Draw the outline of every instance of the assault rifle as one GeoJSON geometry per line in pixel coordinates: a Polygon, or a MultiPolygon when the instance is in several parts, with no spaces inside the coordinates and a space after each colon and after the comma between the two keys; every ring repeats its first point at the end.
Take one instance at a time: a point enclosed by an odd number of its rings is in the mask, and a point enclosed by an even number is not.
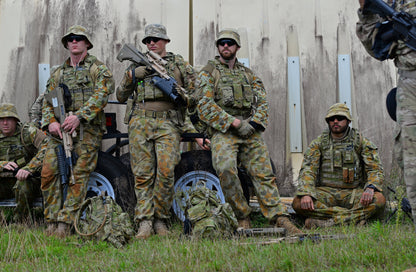
{"type": "Polygon", "coordinates": [[[236,230],[236,233],[241,236],[249,236],[247,237],[256,236],[274,236],[272,235],[282,236],[286,234],[286,229],[282,228],[278,228],[274,227],[275,228],[250,228],[246,229],[240,228],[236,230]]]}
{"type": "Polygon", "coordinates": [[[156,72],[159,76],[153,76],[152,83],[164,93],[178,105],[187,105],[187,99],[185,93],[185,89],[180,86],[174,78],[170,77],[164,67],[168,63],[156,53],[151,51],[149,51],[145,54],[136,49],[133,45],[129,44],[124,44],[117,56],[117,59],[121,62],[125,60],[129,60],[139,65],[145,65],[150,69],[156,72]]]}
{"type": "Polygon", "coordinates": [[[355,235],[322,235],[318,233],[316,234],[307,234],[295,236],[280,237],[280,238],[266,240],[264,241],[252,242],[244,243],[240,243],[240,245],[249,245],[253,244],[260,245],[266,245],[280,243],[284,242],[289,243],[302,243],[307,241],[311,241],[314,243],[319,243],[323,240],[334,240],[347,239],[355,237],[355,235]]]}
{"type": "MultiPolygon", "coordinates": [[[[72,157],[73,143],[72,138],[70,134],[61,129],[62,134],[63,138],[63,144],[58,145],[56,149],[58,166],[61,182],[63,189],[63,201],[65,201],[67,194],[68,185],[70,181],[75,182],[73,171],[73,155],[72,157]]],[[[65,106],[64,93],[68,101],[68,97],[70,98],[68,87],[64,84],[59,84],[59,86],[50,92],[45,95],[45,97],[53,107],[55,116],[59,121],[62,126],[67,115],[65,111],[65,106]]],[[[67,114],[71,115],[72,113],[67,114]]]]}
{"type": "Polygon", "coordinates": [[[413,19],[411,15],[403,11],[396,11],[386,3],[381,0],[366,0],[364,5],[363,12],[368,12],[379,15],[384,18],[388,21],[389,26],[384,29],[380,36],[382,40],[387,42],[392,41],[402,40],[410,49],[416,50],[416,23],[413,19]]]}

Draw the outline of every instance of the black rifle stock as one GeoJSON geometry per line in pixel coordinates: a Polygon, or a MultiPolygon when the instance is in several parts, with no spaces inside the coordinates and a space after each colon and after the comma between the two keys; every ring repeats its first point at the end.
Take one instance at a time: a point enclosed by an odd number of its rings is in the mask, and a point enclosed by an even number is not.
{"type": "Polygon", "coordinates": [[[364,5],[363,12],[368,12],[379,15],[392,23],[392,27],[391,30],[385,32],[382,36],[382,40],[389,40],[393,39],[398,40],[402,40],[410,49],[416,50],[416,23],[413,19],[411,15],[403,11],[396,11],[386,3],[381,0],[366,0],[364,5]]]}
{"type": "Polygon", "coordinates": [[[156,72],[159,76],[154,76],[152,79],[153,84],[167,95],[178,105],[186,105],[187,103],[184,98],[185,97],[185,90],[179,85],[175,79],[168,75],[167,71],[163,66],[166,65],[166,61],[157,54],[157,53],[150,51],[145,54],[136,49],[133,45],[129,44],[124,44],[117,56],[117,59],[121,62],[125,60],[131,61],[139,65],[145,65],[150,69],[156,72]]]}

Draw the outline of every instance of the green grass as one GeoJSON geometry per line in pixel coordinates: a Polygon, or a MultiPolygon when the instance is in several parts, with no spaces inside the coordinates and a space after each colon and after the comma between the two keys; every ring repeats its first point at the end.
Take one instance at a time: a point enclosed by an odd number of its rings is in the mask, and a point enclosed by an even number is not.
{"type": "Polygon", "coordinates": [[[352,239],[338,240],[325,240],[319,243],[309,241],[294,244],[280,243],[269,245],[260,245],[255,243],[272,238],[239,238],[224,240],[193,240],[181,236],[181,225],[175,222],[172,227],[172,235],[168,237],[153,236],[145,241],[133,240],[120,250],[104,242],[83,241],[78,236],[74,235],[62,240],[52,237],[46,237],[43,232],[45,227],[41,224],[30,226],[12,224],[0,227],[0,271],[402,271],[416,266],[416,233],[410,221],[402,217],[398,220],[391,220],[389,224],[383,224],[377,221],[362,227],[344,226],[321,230],[316,230],[312,233],[354,235],[352,239]],[[248,245],[241,245],[241,243],[252,243],[248,245]]]}

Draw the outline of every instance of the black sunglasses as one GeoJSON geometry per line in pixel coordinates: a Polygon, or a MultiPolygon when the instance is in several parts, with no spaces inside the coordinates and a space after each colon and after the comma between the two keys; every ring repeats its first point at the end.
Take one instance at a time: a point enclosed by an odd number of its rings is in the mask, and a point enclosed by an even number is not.
{"type": "Polygon", "coordinates": [[[161,41],[161,38],[155,37],[149,37],[144,40],[145,44],[150,44],[152,42],[157,43],[160,39],[161,41]]]}
{"type": "Polygon", "coordinates": [[[218,45],[225,46],[226,43],[227,45],[230,46],[236,45],[236,42],[234,40],[230,39],[222,39],[217,42],[217,47],[218,45]]]}
{"type": "Polygon", "coordinates": [[[336,118],[338,121],[342,121],[346,119],[346,118],[345,116],[335,115],[336,116],[332,116],[328,118],[327,119],[327,120],[333,122],[336,118]]]}
{"type": "Polygon", "coordinates": [[[73,42],[75,40],[76,42],[80,42],[81,41],[86,40],[86,37],[81,35],[71,35],[66,38],[67,42],[73,42]]]}

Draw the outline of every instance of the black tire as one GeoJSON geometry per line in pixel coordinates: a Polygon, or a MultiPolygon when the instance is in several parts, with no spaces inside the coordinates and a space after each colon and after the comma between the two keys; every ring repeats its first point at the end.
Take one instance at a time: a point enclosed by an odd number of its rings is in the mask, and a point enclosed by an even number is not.
{"type": "Polygon", "coordinates": [[[181,153],[181,160],[175,168],[175,181],[176,181],[185,174],[189,172],[197,170],[201,170],[206,171],[215,175],[217,175],[212,165],[211,151],[201,150],[194,150],[190,151],[181,153]]]}
{"type": "Polygon", "coordinates": [[[128,149],[129,139],[124,139],[126,140],[121,140],[119,144],[114,144],[108,148],[108,149],[104,152],[117,157],[117,153],[120,157],[121,156],[127,153],[128,153],[128,149]]]}
{"type": "Polygon", "coordinates": [[[127,212],[131,215],[134,215],[134,208],[136,204],[136,198],[134,190],[134,181],[129,174],[129,169],[118,159],[114,157],[109,154],[100,151],[99,153],[97,165],[95,172],[96,172],[104,176],[111,184],[113,188],[116,202],[120,205],[123,211],[127,212]]]}

